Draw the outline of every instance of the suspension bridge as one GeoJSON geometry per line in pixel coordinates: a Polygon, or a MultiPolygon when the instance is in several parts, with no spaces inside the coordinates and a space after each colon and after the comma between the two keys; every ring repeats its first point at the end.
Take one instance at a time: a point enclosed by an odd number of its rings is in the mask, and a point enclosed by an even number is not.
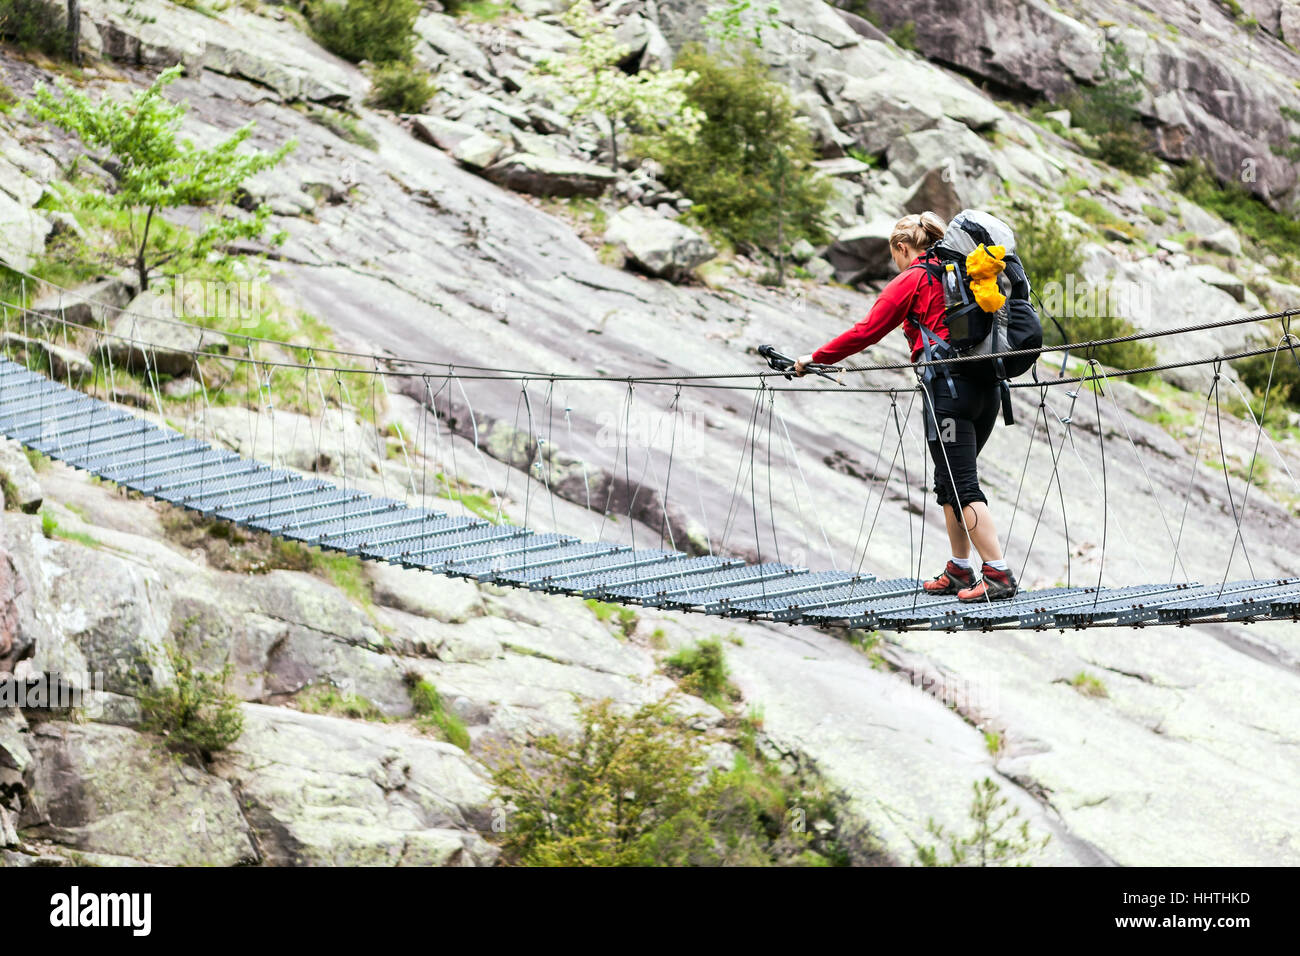
{"type": "MultiPolygon", "coordinates": [[[[243,456],[118,405],[110,340],[117,339],[143,358],[144,377],[164,421],[154,344],[60,314],[34,313],[22,302],[0,302],[5,309],[6,350],[14,340],[33,344],[32,323],[52,342],[89,339],[97,359],[91,382],[75,381],[69,366],[60,382],[38,348],[27,347],[24,361],[0,358],[0,433],[48,457],[151,498],[247,529],[368,560],[517,588],[730,618],[889,630],[1075,629],[1108,626],[1183,625],[1209,621],[1300,620],[1300,577],[1228,579],[1232,555],[1221,580],[1204,582],[1187,579],[1115,587],[1096,582],[1024,592],[1009,600],[969,604],[922,593],[917,576],[879,577],[863,570],[816,570],[784,562],[713,553],[688,553],[673,546],[649,548],[528,527],[473,514],[454,514],[401,498],[378,495],[243,456]],[[22,338],[10,335],[10,315],[21,316],[22,338]]],[[[444,366],[445,371],[402,371],[392,360],[334,349],[313,349],[309,362],[292,361],[305,347],[150,316],[146,328],[172,323],[195,335],[192,357],[202,386],[201,358],[243,363],[258,375],[257,394],[271,393],[268,370],[429,378],[432,373],[446,381],[475,378],[524,382],[537,381],[577,380],[582,376],[520,370],[444,366]],[[373,368],[318,365],[317,353],[366,358],[373,368]],[[267,360],[253,357],[252,343],[268,344],[279,357],[267,360]],[[227,346],[236,339],[247,345],[244,356],[227,346]]],[[[632,377],[626,381],[669,386],[746,389],[756,392],[750,434],[763,396],[783,390],[888,393],[897,427],[899,387],[783,383],[779,372],[749,370],[716,375],[632,377]]],[[[1108,378],[1126,372],[1106,371],[1090,356],[1104,344],[1191,331],[1172,329],[1068,346],[1087,361],[1082,373],[1030,381],[1012,385],[1041,391],[1045,427],[1047,389],[1072,386],[1071,405],[1089,391],[1095,399],[1108,378]]],[[[1286,329],[1276,345],[1134,372],[1206,363],[1216,371],[1207,402],[1202,441],[1212,401],[1217,419],[1219,371],[1227,360],[1263,354],[1300,362],[1289,326],[1295,310],[1228,320],[1221,324],[1278,320],[1286,329]]],[[[1227,485],[1235,523],[1232,552],[1241,544],[1246,495],[1238,502],[1227,485]]],[[[1261,439],[1268,440],[1261,412],[1249,473],[1253,480],[1261,439]]],[[[883,364],[842,368],[841,374],[914,368],[883,364]]],[[[475,427],[474,452],[482,452],[475,427]]],[[[1057,418],[1068,430],[1069,414],[1057,418]]],[[[1052,445],[1054,467],[1061,451],[1052,445]]]]}

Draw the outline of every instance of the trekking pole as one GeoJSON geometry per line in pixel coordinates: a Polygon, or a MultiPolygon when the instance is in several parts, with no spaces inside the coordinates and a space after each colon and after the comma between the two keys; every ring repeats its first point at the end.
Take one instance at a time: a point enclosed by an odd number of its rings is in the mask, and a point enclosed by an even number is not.
{"type": "MultiPolygon", "coordinates": [[[[791,372],[796,360],[776,350],[772,345],[759,345],[758,354],[766,360],[770,368],[783,374],[788,381],[793,379],[791,372]]],[[[842,371],[838,366],[819,363],[810,363],[804,367],[811,372],[843,386],[843,382],[832,376],[831,372],[838,373],[842,371]]]]}

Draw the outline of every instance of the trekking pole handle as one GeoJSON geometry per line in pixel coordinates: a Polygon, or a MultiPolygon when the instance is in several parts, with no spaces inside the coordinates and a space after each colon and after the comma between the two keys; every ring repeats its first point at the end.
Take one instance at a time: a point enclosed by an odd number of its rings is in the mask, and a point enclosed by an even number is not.
{"type": "MultiPolygon", "coordinates": [[[[759,345],[758,354],[766,360],[770,368],[783,374],[788,381],[793,377],[790,373],[797,361],[782,353],[769,344],[759,345]]],[[[844,384],[829,373],[841,371],[837,366],[820,363],[810,363],[804,366],[806,370],[842,385],[844,384]]]]}

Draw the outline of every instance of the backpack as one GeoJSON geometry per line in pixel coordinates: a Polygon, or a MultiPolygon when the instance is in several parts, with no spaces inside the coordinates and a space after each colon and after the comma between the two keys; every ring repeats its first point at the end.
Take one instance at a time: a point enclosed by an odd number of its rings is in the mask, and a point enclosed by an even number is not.
{"type": "MultiPolygon", "coordinates": [[[[988,354],[1001,389],[1005,422],[1012,425],[1008,380],[1023,374],[1035,365],[1036,353],[1000,358],[1003,352],[1041,349],[1043,328],[1030,300],[1031,290],[1028,277],[1015,251],[1015,234],[1004,221],[978,210],[962,210],[951,220],[943,238],[934,243],[912,268],[921,268],[943,286],[946,306],[945,321],[950,336],[946,344],[922,325],[920,329],[927,359],[950,350],[961,356],[988,354]],[[989,267],[973,278],[967,264],[972,260],[989,267]]],[[[945,376],[952,379],[948,366],[940,366],[945,376]]]]}

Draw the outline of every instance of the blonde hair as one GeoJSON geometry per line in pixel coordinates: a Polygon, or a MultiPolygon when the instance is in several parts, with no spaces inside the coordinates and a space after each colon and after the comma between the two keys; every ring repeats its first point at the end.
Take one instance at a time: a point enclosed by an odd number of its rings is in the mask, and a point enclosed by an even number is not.
{"type": "Polygon", "coordinates": [[[932,244],[942,238],[946,230],[946,222],[933,211],[926,211],[920,214],[913,214],[902,217],[895,225],[889,239],[891,249],[900,247],[904,242],[921,251],[928,249],[932,244]]]}

